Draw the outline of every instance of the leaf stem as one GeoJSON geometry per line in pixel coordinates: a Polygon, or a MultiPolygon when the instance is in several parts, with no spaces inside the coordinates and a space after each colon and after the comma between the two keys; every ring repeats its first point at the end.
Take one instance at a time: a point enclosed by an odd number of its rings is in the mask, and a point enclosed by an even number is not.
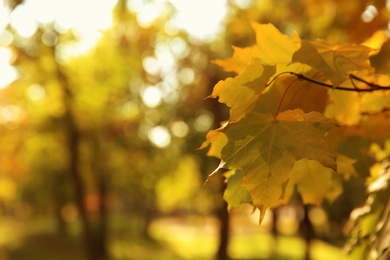
{"type": "Polygon", "coordinates": [[[281,107],[281,106],[283,102],[287,92],[289,89],[298,79],[294,79],[287,87],[284,92],[279,103],[277,111],[275,117],[279,114],[281,107]]]}

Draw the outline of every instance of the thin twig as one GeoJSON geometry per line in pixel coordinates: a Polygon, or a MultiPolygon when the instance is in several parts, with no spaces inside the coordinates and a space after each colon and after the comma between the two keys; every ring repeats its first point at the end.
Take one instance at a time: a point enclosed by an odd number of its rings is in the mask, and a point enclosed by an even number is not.
{"type": "Polygon", "coordinates": [[[287,92],[289,89],[293,84],[293,83],[297,81],[299,79],[294,79],[287,87],[284,92],[279,103],[278,108],[276,113],[276,117],[279,113],[281,108],[281,106],[283,102],[287,92]]]}
{"type": "Polygon", "coordinates": [[[298,79],[307,81],[317,85],[336,90],[348,91],[357,92],[371,92],[379,90],[390,90],[390,86],[381,86],[374,83],[371,83],[352,74],[350,74],[350,78],[352,83],[354,86],[354,88],[345,87],[341,86],[334,86],[330,84],[318,81],[310,78],[298,73],[292,72],[282,72],[274,77],[270,82],[265,85],[268,86],[272,84],[277,78],[283,75],[288,74],[293,75],[298,78],[298,79]],[[358,88],[357,88],[353,81],[354,80],[359,81],[364,83],[368,86],[371,87],[366,89],[358,88]]]}

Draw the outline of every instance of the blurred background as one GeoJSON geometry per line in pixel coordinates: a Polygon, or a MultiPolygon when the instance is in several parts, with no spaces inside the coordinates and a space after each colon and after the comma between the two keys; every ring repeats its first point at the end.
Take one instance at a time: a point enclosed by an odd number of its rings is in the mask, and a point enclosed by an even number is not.
{"type": "MultiPolygon", "coordinates": [[[[322,0],[100,0],[2,0],[0,4],[0,259],[227,259],[228,255],[235,259],[303,259],[305,255],[305,242],[300,233],[302,206],[288,205],[268,214],[260,227],[258,213],[247,204],[227,212],[227,206],[223,200],[224,179],[216,178],[204,185],[207,176],[219,163],[217,159],[207,157],[205,150],[197,150],[204,140],[207,132],[228,118],[228,110],[216,100],[206,98],[218,81],[230,76],[215,65],[211,60],[227,58],[233,53],[232,45],[243,47],[255,44],[255,37],[249,22],[272,23],[287,35],[297,30],[303,39],[323,38],[334,43],[361,43],[369,40],[381,53],[372,60],[378,71],[389,73],[388,55],[390,48],[388,42],[390,1],[322,0]]],[[[346,195],[332,204],[328,215],[321,207],[311,207],[311,221],[320,240],[313,246],[313,254],[320,259],[343,259],[342,246],[345,240],[342,227],[352,209],[364,201],[364,196],[346,195]]],[[[360,182],[351,188],[363,187],[360,182]]]]}

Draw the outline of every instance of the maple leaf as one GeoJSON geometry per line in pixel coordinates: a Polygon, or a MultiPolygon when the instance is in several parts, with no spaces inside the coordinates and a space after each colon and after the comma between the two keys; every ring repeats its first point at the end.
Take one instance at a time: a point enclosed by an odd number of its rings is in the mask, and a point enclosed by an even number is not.
{"type": "Polygon", "coordinates": [[[223,196],[225,200],[228,204],[228,210],[230,211],[233,207],[237,207],[243,203],[252,203],[252,199],[249,193],[246,188],[242,186],[243,178],[243,174],[241,170],[230,170],[231,174],[228,178],[227,181],[227,187],[225,191],[223,196]]]}
{"type": "Polygon", "coordinates": [[[225,134],[219,131],[215,130],[211,130],[206,134],[206,139],[198,149],[199,150],[203,149],[209,146],[210,144],[210,148],[208,152],[207,151],[207,156],[221,158],[221,152],[222,148],[226,145],[227,141],[225,134]]]}
{"type": "Polygon", "coordinates": [[[259,96],[255,109],[264,113],[270,112],[276,114],[283,96],[284,100],[280,106],[280,111],[284,111],[299,108],[305,112],[309,112],[313,111],[322,112],[325,110],[328,100],[328,90],[324,88],[316,86],[313,86],[313,83],[301,80],[296,80],[296,77],[290,75],[278,78],[277,78],[271,86],[259,96]],[[290,84],[292,84],[291,88],[286,93],[286,87],[290,84]]]}
{"type": "Polygon", "coordinates": [[[214,63],[222,67],[225,71],[239,73],[244,70],[252,58],[257,58],[263,61],[263,64],[276,65],[280,65],[284,66],[290,64],[293,53],[300,47],[300,39],[297,33],[295,32],[289,37],[283,34],[273,25],[269,23],[267,24],[261,24],[253,22],[251,24],[256,36],[256,43],[252,46],[243,48],[237,47],[233,47],[233,53],[232,57],[224,60],[219,59],[214,61],[214,63]]]}
{"type": "Polygon", "coordinates": [[[383,111],[383,109],[390,106],[390,95],[389,91],[375,91],[377,92],[365,93],[361,96],[360,109],[361,112],[372,113],[377,113],[383,111]]]}
{"type": "Polygon", "coordinates": [[[341,182],[337,182],[333,179],[337,176],[333,170],[322,165],[317,161],[313,160],[301,159],[294,164],[289,181],[286,193],[288,193],[289,198],[293,192],[295,186],[301,197],[304,204],[308,204],[321,205],[324,199],[327,199],[331,194],[332,196],[328,199],[335,199],[339,195],[342,190],[341,182]],[[336,194],[332,193],[336,192],[336,194]]]}
{"type": "Polygon", "coordinates": [[[270,78],[275,72],[275,66],[265,66],[260,59],[252,59],[246,68],[237,76],[233,78],[228,78],[217,83],[214,88],[211,97],[218,97],[219,102],[223,103],[230,107],[230,121],[234,122],[239,120],[245,116],[245,114],[251,110],[256,102],[258,95],[265,87],[270,78]]]}
{"type": "Polygon", "coordinates": [[[269,23],[267,24],[252,23],[252,28],[254,29],[256,36],[256,45],[253,46],[252,56],[263,60],[266,64],[270,64],[279,65],[279,64],[286,65],[290,63],[293,54],[300,46],[300,38],[295,31],[289,38],[287,35],[283,34],[273,25],[269,23]]]}
{"type": "Polygon", "coordinates": [[[360,116],[359,95],[357,92],[337,91],[333,91],[328,91],[329,99],[329,103],[325,110],[324,114],[328,117],[335,119],[340,125],[356,125],[360,120],[360,116]]]}
{"type": "Polygon", "coordinates": [[[348,78],[351,72],[366,69],[372,71],[369,60],[369,54],[372,50],[372,49],[362,45],[333,45],[322,40],[309,41],[307,40],[301,40],[301,46],[294,54],[292,60],[293,63],[298,62],[310,65],[311,66],[322,71],[325,75],[332,83],[334,87],[338,86],[348,78]]]}
{"type": "Polygon", "coordinates": [[[214,60],[213,62],[221,67],[227,72],[234,72],[238,74],[247,67],[248,64],[253,55],[253,48],[251,47],[242,48],[233,46],[233,52],[234,50],[232,57],[227,59],[222,60],[220,59],[214,60]]]}
{"type": "Polygon", "coordinates": [[[281,199],[283,200],[284,190],[295,162],[303,158],[316,160],[325,166],[335,170],[336,167],[335,158],[328,143],[325,138],[325,134],[331,129],[335,127],[334,122],[317,112],[311,112],[306,114],[300,109],[286,111],[278,114],[276,118],[270,114],[263,114],[253,111],[238,123],[230,124],[223,130],[229,141],[222,150],[221,155],[221,163],[220,167],[225,167],[231,169],[242,169],[244,174],[243,185],[249,192],[253,200],[253,204],[261,210],[261,219],[264,217],[265,209],[281,199]]]}
{"type": "Polygon", "coordinates": [[[353,175],[355,177],[359,175],[358,174],[355,169],[354,164],[358,161],[355,159],[353,159],[345,155],[341,154],[340,153],[337,157],[337,167],[338,173],[343,175],[345,180],[349,180],[353,175]]]}

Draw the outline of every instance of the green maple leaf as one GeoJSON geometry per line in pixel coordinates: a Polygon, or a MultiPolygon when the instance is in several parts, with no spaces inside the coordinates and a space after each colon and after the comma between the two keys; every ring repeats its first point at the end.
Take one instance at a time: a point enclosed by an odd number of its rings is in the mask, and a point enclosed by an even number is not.
{"type": "Polygon", "coordinates": [[[232,174],[227,180],[227,186],[223,196],[226,201],[227,201],[228,205],[229,212],[231,208],[236,207],[237,207],[243,203],[252,203],[252,199],[249,193],[246,188],[242,185],[243,179],[243,174],[241,170],[231,170],[232,174]]]}
{"type": "Polygon", "coordinates": [[[304,63],[322,71],[327,78],[331,81],[334,87],[338,86],[346,80],[351,72],[367,69],[371,71],[373,70],[370,64],[368,56],[372,49],[369,48],[362,45],[333,45],[322,40],[309,41],[307,40],[301,40],[301,47],[293,54],[292,62],[304,63]]]}
{"type": "Polygon", "coordinates": [[[329,130],[335,127],[333,121],[316,112],[311,112],[306,114],[299,109],[285,111],[279,114],[276,118],[270,114],[264,114],[253,111],[240,121],[229,125],[223,130],[229,140],[226,145],[222,150],[220,167],[232,169],[241,169],[244,175],[243,182],[244,187],[248,190],[253,200],[253,204],[261,210],[261,219],[265,213],[265,209],[276,203],[283,198],[285,188],[295,161],[305,158],[318,161],[324,166],[335,170],[336,166],[335,157],[332,152],[330,146],[326,140],[325,135],[329,130]]]}

